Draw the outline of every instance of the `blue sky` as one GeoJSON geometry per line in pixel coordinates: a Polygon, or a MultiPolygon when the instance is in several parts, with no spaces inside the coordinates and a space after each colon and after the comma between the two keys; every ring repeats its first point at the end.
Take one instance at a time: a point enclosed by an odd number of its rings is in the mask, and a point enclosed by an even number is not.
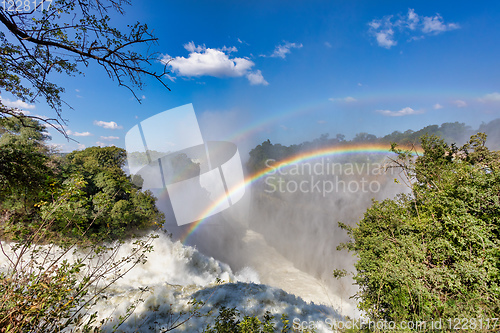
{"type": "MultiPolygon", "coordinates": [[[[380,136],[397,130],[418,129],[430,124],[459,121],[477,128],[482,123],[500,117],[500,5],[495,2],[447,1],[253,1],[247,3],[232,1],[142,1],[125,8],[126,16],[113,18],[118,26],[139,21],[146,23],[159,39],[155,48],[159,53],[157,62],[151,68],[161,71],[163,61],[170,60],[167,66],[171,72],[167,81],[172,91],[168,91],[152,79],[146,79],[146,88],[136,93],[144,99],[140,105],[127,89],[110,80],[98,65],[90,65],[85,71],[85,76],[53,78],[66,89],[65,99],[74,109],[65,109],[63,116],[69,120],[67,130],[79,143],[69,142],[54,131],[52,143],[59,145],[62,151],[92,146],[114,144],[123,148],[125,133],[138,122],[165,110],[189,103],[193,104],[205,140],[232,140],[245,152],[268,138],[274,143],[291,144],[314,139],[323,133],[342,134],[351,139],[357,132],[367,132],[380,136]]],[[[23,106],[33,114],[53,115],[52,110],[41,104],[23,106]]],[[[15,103],[13,98],[3,93],[3,99],[15,103]]]]}

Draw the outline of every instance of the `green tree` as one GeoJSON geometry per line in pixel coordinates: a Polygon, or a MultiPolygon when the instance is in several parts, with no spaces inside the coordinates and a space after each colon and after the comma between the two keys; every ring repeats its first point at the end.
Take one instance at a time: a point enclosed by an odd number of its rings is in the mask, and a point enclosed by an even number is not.
{"type": "MultiPolygon", "coordinates": [[[[274,318],[268,310],[260,320],[257,316],[244,316],[241,319],[241,313],[235,308],[227,308],[223,306],[219,309],[219,313],[212,326],[209,325],[202,331],[208,333],[256,333],[291,332],[288,318],[284,313],[281,317],[282,328],[280,330],[273,320],[274,318]]],[[[310,332],[310,330],[304,330],[304,332],[310,332]]]]}
{"type": "Polygon", "coordinates": [[[392,320],[396,322],[404,320],[421,321],[455,318],[494,318],[500,313],[500,154],[489,150],[485,145],[486,135],[481,133],[472,136],[468,143],[459,148],[433,136],[421,138],[424,154],[414,159],[408,151],[398,150],[394,144],[392,149],[399,154],[394,164],[405,172],[412,193],[373,203],[355,228],[339,223],[348,233],[352,241],[339,247],[353,251],[358,257],[354,279],[361,289],[357,294],[360,309],[366,312],[372,320],[392,320]]]}
{"type": "MultiPolygon", "coordinates": [[[[156,209],[154,197],[149,192],[143,193],[130,181],[121,168],[125,160],[125,150],[114,147],[101,148],[95,147],[71,154],[57,161],[45,144],[44,127],[33,119],[10,117],[0,119],[0,240],[0,255],[6,257],[6,264],[0,272],[0,332],[49,332],[60,331],[66,328],[89,332],[104,323],[95,323],[96,315],[88,312],[91,306],[107,288],[136,265],[144,263],[146,254],[152,250],[151,242],[156,236],[152,234],[134,240],[134,247],[129,253],[118,256],[123,237],[150,230],[163,224],[163,214],[156,209]],[[107,240],[118,240],[111,244],[107,240]],[[68,255],[75,260],[67,260],[68,255]],[[22,126],[21,121],[29,126],[22,126]]],[[[126,314],[120,321],[126,320],[126,314]]]]}
{"type": "MultiPolygon", "coordinates": [[[[75,151],[65,156],[61,163],[61,172],[64,176],[63,184],[81,178],[84,183],[80,192],[74,194],[73,207],[66,207],[67,212],[61,207],[56,210],[58,226],[62,230],[68,219],[68,212],[80,211],[77,218],[80,222],[80,228],[74,230],[75,233],[86,230],[101,237],[106,234],[113,238],[125,236],[163,224],[164,216],[155,206],[156,200],[149,191],[143,192],[131,180],[122,169],[126,160],[126,150],[116,147],[91,147],[81,151],[75,151]]],[[[50,211],[54,208],[50,205],[44,209],[50,211]]]]}
{"type": "Polygon", "coordinates": [[[48,149],[44,142],[48,137],[43,133],[44,128],[36,121],[32,119],[22,117],[18,118],[12,117],[0,119],[0,210],[10,209],[12,213],[18,210],[22,210],[25,215],[29,215],[33,209],[33,204],[47,196],[43,191],[53,179],[54,176],[53,167],[47,154],[48,149]]]}
{"type": "Polygon", "coordinates": [[[103,241],[163,222],[163,218],[154,205],[155,199],[132,184],[120,168],[124,159],[124,152],[112,149],[89,151],[87,156],[74,154],[74,161],[65,159],[59,164],[44,143],[47,138],[40,122],[53,126],[67,137],[62,125],[65,121],[62,117],[64,88],[53,80],[59,75],[78,75],[92,62],[101,66],[110,78],[131,90],[142,87],[144,77],[152,77],[168,88],[164,82],[165,66],[159,74],[149,69],[158,55],[149,52],[151,45],[157,40],[145,24],[136,23],[121,31],[110,25],[112,13],[123,14],[124,6],[131,3],[127,0],[56,0],[52,1],[10,1],[0,8],[0,89],[27,103],[46,102],[55,112],[55,116],[48,118],[30,115],[0,100],[0,239],[15,239],[17,243],[3,244],[1,254],[6,256],[9,262],[0,273],[0,332],[50,332],[73,329],[87,332],[94,331],[95,314],[87,313],[89,306],[101,296],[104,290],[125,274],[135,265],[145,262],[145,253],[151,251],[151,236],[135,241],[131,253],[118,256],[120,242],[103,246],[103,241]],[[69,236],[77,234],[88,239],[90,233],[96,236],[88,247],[69,236]],[[72,264],[63,257],[72,253],[77,244],[82,256],[72,264]],[[54,241],[63,246],[56,248],[54,241]]]}
{"type": "Polygon", "coordinates": [[[488,123],[482,123],[479,128],[479,131],[487,134],[489,139],[488,144],[491,149],[500,149],[500,131],[498,130],[500,127],[500,118],[492,120],[488,123]]]}
{"type": "MultiPolygon", "coordinates": [[[[269,139],[250,151],[249,155],[250,155],[249,161],[247,163],[247,169],[252,172],[257,172],[263,170],[267,168],[266,162],[269,160],[279,161],[291,156],[298,151],[298,146],[293,145],[291,146],[284,146],[280,144],[272,144],[269,139]]],[[[274,161],[269,161],[270,164],[274,161]]]]}
{"type": "Polygon", "coordinates": [[[0,229],[9,230],[14,238],[38,227],[40,222],[51,217],[52,221],[49,229],[63,237],[71,236],[98,239],[128,236],[163,224],[164,216],[155,206],[156,200],[150,192],[142,192],[123,171],[126,158],[126,150],[116,147],[93,147],[70,153],[61,158],[51,153],[45,142],[44,128],[35,119],[10,117],[0,119],[0,212],[4,223],[0,225],[0,229]],[[73,187],[71,191],[66,190],[68,186],[73,187]],[[23,126],[20,122],[24,122],[29,126],[23,126]]]}
{"type": "Polygon", "coordinates": [[[378,139],[377,138],[375,135],[364,132],[360,132],[362,133],[357,133],[353,139],[352,142],[356,143],[363,142],[374,142],[378,139]]]}
{"type": "MultiPolygon", "coordinates": [[[[53,209],[43,214],[36,228],[26,228],[27,232],[16,238],[16,242],[8,243],[1,241],[1,255],[8,259],[0,273],[0,332],[59,332],[67,330],[73,332],[100,332],[99,327],[106,321],[96,322],[97,312],[90,312],[91,306],[103,295],[105,290],[128,272],[136,265],[144,263],[146,259],[146,254],[152,251],[151,241],[157,236],[152,234],[134,241],[134,248],[126,254],[121,253],[120,242],[109,244],[90,243],[86,244],[79,242],[77,247],[75,241],[57,242],[62,246],[43,245],[54,241],[53,233],[47,232],[59,215],[55,210],[74,204],[74,196],[85,182],[77,181],[72,183],[68,182],[63,185],[60,195],[54,203],[53,209]]],[[[70,216],[67,227],[71,229],[79,212],[75,209],[67,211],[70,216]]],[[[125,315],[119,319],[121,324],[135,308],[130,307],[125,315]]],[[[0,227],[0,236],[3,240],[7,234],[0,227]]],[[[142,288],[142,293],[147,290],[142,288]]]]}

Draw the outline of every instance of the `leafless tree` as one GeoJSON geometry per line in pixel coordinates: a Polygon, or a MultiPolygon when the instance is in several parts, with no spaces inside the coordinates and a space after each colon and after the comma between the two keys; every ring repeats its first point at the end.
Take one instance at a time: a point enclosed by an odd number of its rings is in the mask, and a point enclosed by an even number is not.
{"type": "MultiPolygon", "coordinates": [[[[123,32],[110,25],[110,12],[124,14],[123,6],[131,4],[129,0],[55,0],[13,1],[0,1],[0,20],[2,27],[0,34],[0,89],[11,93],[24,102],[33,103],[43,98],[56,114],[52,119],[31,115],[27,116],[40,120],[56,129],[68,138],[63,126],[67,122],[62,117],[63,105],[70,107],[62,98],[64,88],[51,80],[50,73],[63,73],[71,76],[83,73],[82,68],[94,62],[102,66],[112,80],[116,80],[120,86],[127,87],[140,103],[140,99],[134,91],[143,87],[143,77],[151,77],[159,81],[166,89],[170,90],[165,82],[166,66],[160,73],[150,69],[157,59],[159,54],[151,51],[151,46],[157,42],[157,38],[151,33],[146,24],[137,23],[127,26],[127,31],[123,32]]],[[[22,110],[6,105],[0,99],[0,117],[27,115],[22,110]]]]}

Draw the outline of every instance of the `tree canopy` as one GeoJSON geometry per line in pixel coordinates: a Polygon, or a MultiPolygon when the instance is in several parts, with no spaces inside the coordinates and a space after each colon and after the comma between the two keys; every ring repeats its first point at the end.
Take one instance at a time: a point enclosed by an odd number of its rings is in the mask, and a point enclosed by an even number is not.
{"type": "Polygon", "coordinates": [[[124,149],[116,147],[91,147],[81,151],[75,151],[62,157],[53,154],[45,144],[46,137],[43,126],[34,119],[9,117],[0,119],[0,220],[0,234],[11,238],[32,228],[42,221],[52,220],[49,230],[63,236],[103,239],[120,238],[163,224],[164,215],[155,207],[155,199],[150,192],[142,192],[137,184],[134,184],[122,169],[126,159],[126,153],[124,149]],[[21,126],[22,121],[30,126],[21,126]]]}
{"type": "Polygon", "coordinates": [[[366,312],[372,320],[405,321],[416,321],[427,322],[431,320],[459,318],[496,318],[500,311],[500,154],[485,147],[486,135],[481,133],[472,136],[468,143],[459,148],[448,144],[438,137],[428,135],[421,140],[424,154],[416,159],[409,157],[408,152],[392,147],[400,155],[395,164],[404,170],[412,193],[372,204],[356,227],[350,227],[341,223],[341,227],[347,230],[352,242],[342,245],[355,253],[359,259],[355,265],[356,271],[354,279],[361,289],[357,294],[360,309],[366,312]]]}

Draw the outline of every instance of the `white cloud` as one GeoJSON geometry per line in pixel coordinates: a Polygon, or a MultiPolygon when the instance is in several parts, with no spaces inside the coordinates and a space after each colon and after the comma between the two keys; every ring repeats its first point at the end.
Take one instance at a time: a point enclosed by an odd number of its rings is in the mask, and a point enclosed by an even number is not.
{"type": "Polygon", "coordinates": [[[72,130],[68,130],[65,132],[69,135],[71,135],[79,137],[84,137],[93,136],[93,134],[87,131],[88,132],[73,132],[72,130]]]}
{"type": "Polygon", "coordinates": [[[478,99],[478,101],[483,103],[492,102],[500,102],[500,93],[496,92],[494,92],[490,94],[487,94],[481,98],[478,99]]]}
{"type": "Polygon", "coordinates": [[[205,45],[201,46],[202,45],[196,46],[193,41],[186,43],[185,45],[184,43],[184,47],[188,52],[192,53],[193,52],[201,52],[206,49],[205,45]]]}
{"type": "MultiPolygon", "coordinates": [[[[0,97],[0,102],[6,106],[12,108],[14,108],[22,110],[28,109],[29,110],[35,109],[35,105],[31,104],[29,104],[21,100],[11,101],[12,100],[6,98],[4,99],[0,97]]],[[[26,113],[29,114],[29,113],[30,112],[26,113]]]]}
{"type": "Polygon", "coordinates": [[[58,123],[53,124],[43,123],[41,125],[47,129],[53,128],[57,130],[66,130],[67,133],[68,130],[65,129],[68,127],[66,125],[56,124],[58,123]]]}
{"type": "Polygon", "coordinates": [[[223,46],[220,50],[219,48],[220,51],[230,53],[239,51],[238,50],[235,46],[229,47],[223,46]]]}
{"type": "Polygon", "coordinates": [[[97,145],[101,147],[108,147],[115,146],[114,144],[106,143],[98,141],[97,140],[96,145],[97,145]]]}
{"type": "Polygon", "coordinates": [[[87,147],[83,144],[79,143],[77,145],[78,148],[76,149],[81,150],[83,150],[87,147]]]}
{"type": "Polygon", "coordinates": [[[244,41],[239,38],[237,38],[237,40],[240,44],[251,45],[249,44],[245,41],[244,41]]]}
{"type": "Polygon", "coordinates": [[[177,77],[173,77],[168,74],[164,74],[164,76],[166,76],[170,81],[175,82],[176,78],[177,77]]]}
{"type": "Polygon", "coordinates": [[[161,62],[168,64],[177,75],[189,77],[197,76],[232,77],[239,77],[245,75],[254,66],[253,62],[245,58],[231,58],[221,50],[214,49],[203,46],[196,46],[191,42],[185,45],[185,47],[190,53],[188,58],[181,57],[177,57],[169,59],[164,57],[161,62]]]}
{"type": "Polygon", "coordinates": [[[377,20],[374,20],[368,23],[368,24],[371,28],[377,30],[375,29],[379,29],[382,24],[381,22],[377,20]]]}
{"type": "MultiPolygon", "coordinates": [[[[201,46],[201,45],[196,46],[193,41],[191,41],[184,45],[184,47],[187,51],[191,53],[196,52],[201,52],[207,49],[205,45],[201,46]]],[[[237,52],[238,50],[235,46],[229,47],[224,46],[221,48],[216,50],[229,53],[233,52],[237,52]]]]}
{"type": "Polygon", "coordinates": [[[407,40],[408,42],[422,40],[420,39],[425,39],[425,36],[423,35],[419,36],[413,36],[407,40]]]}
{"type": "Polygon", "coordinates": [[[101,136],[101,138],[100,136],[101,140],[111,141],[113,140],[117,140],[121,138],[114,136],[101,136]]]}
{"type": "Polygon", "coordinates": [[[64,149],[66,145],[65,144],[51,143],[47,145],[52,148],[52,149],[57,151],[60,152],[64,149]]]}
{"type": "Polygon", "coordinates": [[[39,117],[43,119],[47,119],[48,117],[41,115],[32,115],[30,111],[17,109],[13,109],[12,112],[13,114],[20,115],[26,115],[24,116],[31,115],[37,117],[39,117]]]}
{"type": "Polygon", "coordinates": [[[324,41],[324,45],[328,48],[332,48],[331,42],[330,44],[327,40],[325,43],[324,41]]]}
{"type": "Polygon", "coordinates": [[[419,16],[411,7],[405,15],[398,14],[396,19],[391,15],[385,17],[381,19],[375,19],[368,23],[369,28],[368,29],[369,33],[374,36],[379,46],[389,49],[397,44],[397,36],[402,35],[409,41],[414,41],[424,39],[425,35],[436,35],[443,32],[457,29],[461,27],[456,23],[445,23],[441,15],[437,14],[434,16],[419,16]]]}
{"type": "Polygon", "coordinates": [[[393,117],[410,115],[419,114],[423,113],[423,111],[415,110],[409,107],[406,107],[398,111],[382,110],[376,110],[376,112],[380,113],[385,116],[391,116],[393,117]]]}
{"type": "Polygon", "coordinates": [[[284,125],[280,125],[281,128],[286,131],[288,130],[288,127],[284,125]]]}
{"type": "Polygon", "coordinates": [[[329,98],[329,100],[333,102],[338,101],[342,101],[348,103],[354,102],[358,101],[354,98],[350,96],[343,98],[329,98]]]}
{"type": "Polygon", "coordinates": [[[317,123],[320,124],[324,124],[327,122],[324,120],[318,120],[317,123]]]}
{"type": "MultiPolygon", "coordinates": [[[[204,45],[200,45],[196,46],[192,41],[183,46],[189,53],[188,57],[178,57],[172,58],[168,55],[164,55],[161,62],[171,67],[172,71],[179,76],[190,77],[210,76],[217,77],[239,77],[246,76],[252,85],[259,84],[268,85],[267,81],[264,79],[260,70],[252,71],[251,70],[255,63],[247,58],[235,57],[231,59],[230,54],[237,51],[236,47],[224,47],[220,49],[208,48],[204,45]]],[[[168,75],[166,75],[173,82],[176,79],[168,75]]]]}
{"type": "Polygon", "coordinates": [[[443,107],[441,104],[437,103],[435,104],[434,104],[433,108],[437,110],[438,109],[442,109],[443,107]]]}
{"type": "Polygon", "coordinates": [[[451,102],[455,105],[460,108],[466,107],[467,105],[467,103],[465,101],[461,100],[454,100],[456,101],[451,102]]]}
{"type": "Polygon", "coordinates": [[[117,129],[122,129],[123,127],[118,125],[116,122],[112,121],[108,122],[102,121],[96,121],[98,120],[94,121],[94,125],[95,125],[108,129],[116,130],[117,129]]]}
{"type": "Polygon", "coordinates": [[[256,70],[258,71],[252,72],[247,74],[247,77],[250,83],[250,84],[255,85],[260,85],[258,84],[267,85],[269,84],[264,78],[260,70],[256,70]]]}
{"type": "Polygon", "coordinates": [[[388,29],[377,32],[374,33],[378,44],[380,46],[388,49],[397,44],[397,43],[393,38],[394,33],[393,29],[388,29]]]}
{"type": "Polygon", "coordinates": [[[446,31],[454,30],[459,28],[459,25],[455,23],[451,23],[445,24],[441,15],[438,14],[432,17],[424,17],[423,20],[423,25],[422,32],[427,33],[432,33],[437,34],[446,31]]]}
{"type": "Polygon", "coordinates": [[[276,46],[274,52],[269,56],[272,57],[279,57],[285,59],[287,54],[290,53],[292,48],[301,48],[304,46],[301,44],[286,42],[284,42],[284,44],[276,46]]]}
{"type": "Polygon", "coordinates": [[[410,30],[415,30],[417,25],[419,21],[419,17],[418,16],[415,12],[414,9],[410,9],[408,10],[407,21],[407,25],[410,30]]]}
{"type": "Polygon", "coordinates": [[[369,27],[369,31],[376,39],[378,45],[388,49],[397,44],[397,43],[393,38],[394,32],[393,27],[393,23],[391,22],[392,16],[387,16],[380,20],[373,20],[368,23],[369,27]]]}

